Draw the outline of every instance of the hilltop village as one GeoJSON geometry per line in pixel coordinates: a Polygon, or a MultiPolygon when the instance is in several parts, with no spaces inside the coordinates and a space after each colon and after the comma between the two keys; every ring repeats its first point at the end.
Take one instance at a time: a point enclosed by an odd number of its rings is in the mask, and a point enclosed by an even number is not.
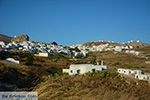
{"type": "Polygon", "coordinates": [[[138,56],[141,52],[139,52],[131,49],[138,48],[149,47],[149,45],[145,44],[144,45],[137,40],[137,43],[133,42],[133,40],[129,41],[128,42],[127,44],[123,43],[122,45],[118,44],[113,41],[110,44],[110,41],[106,42],[105,42],[102,40],[100,40],[96,42],[95,43],[100,43],[100,45],[95,45],[93,41],[92,43],[91,41],[90,45],[83,44],[68,46],[62,47],[64,46],[59,46],[56,42],[48,43],[50,44],[45,43],[30,41],[29,40],[29,36],[27,35],[23,35],[19,36],[15,36],[13,40],[12,38],[10,43],[5,43],[4,41],[0,41],[0,49],[3,50],[8,51],[15,50],[28,52],[41,53],[54,53],[58,54],[60,53],[64,53],[68,55],[81,56],[85,56],[90,52],[98,52],[107,51],[122,52],[122,51],[126,53],[134,54],[138,56]],[[126,51],[123,51],[124,50],[126,51]]]}
{"type": "Polygon", "coordinates": [[[125,100],[126,99],[132,100],[132,98],[141,99],[148,100],[149,96],[143,96],[144,95],[149,95],[150,71],[150,44],[141,43],[138,39],[135,43],[132,39],[126,43],[123,42],[122,44],[117,43],[116,44],[114,40],[106,42],[107,41],[102,40],[75,45],[69,46],[64,46],[60,45],[55,42],[49,43],[36,42],[29,40],[29,35],[20,35],[13,38],[9,38],[11,41],[0,41],[0,70],[1,74],[0,89],[1,91],[8,90],[12,91],[17,90],[33,91],[37,91],[41,100],[46,98],[47,99],[60,99],[62,98],[67,100],[74,99],[80,99],[84,97],[85,99],[90,98],[96,100],[100,96],[104,98],[110,98],[114,95],[120,99],[125,100]],[[146,92],[141,92],[142,95],[137,95],[140,90],[146,92]],[[104,94],[106,93],[111,94],[111,95],[104,94]],[[51,91],[57,91],[55,93],[51,91]],[[105,91],[107,87],[107,92],[105,91]],[[133,95],[128,95],[129,93],[133,95]]]}

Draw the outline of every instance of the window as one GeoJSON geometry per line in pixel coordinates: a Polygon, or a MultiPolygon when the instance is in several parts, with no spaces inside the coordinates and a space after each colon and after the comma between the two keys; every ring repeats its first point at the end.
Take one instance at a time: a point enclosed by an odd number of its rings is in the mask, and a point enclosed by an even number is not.
{"type": "Polygon", "coordinates": [[[103,67],[102,70],[106,71],[105,67],[104,69],[103,67]]]}
{"type": "Polygon", "coordinates": [[[78,75],[80,73],[80,69],[78,69],[77,72],[78,75]]]}
{"type": "Polygon", "coordinates": [[[73,73],[73,70],[69,71],[72,73],[73,73]]]}
{"type": "Polygon", "coordinates": [[[131,71],[128,72],[131,73],[131,71]]]}
{"type": "Polygon", "coordinates": [[[92,68],[92,72],[95,72],[97,70],[93,69],[92,68]]]}

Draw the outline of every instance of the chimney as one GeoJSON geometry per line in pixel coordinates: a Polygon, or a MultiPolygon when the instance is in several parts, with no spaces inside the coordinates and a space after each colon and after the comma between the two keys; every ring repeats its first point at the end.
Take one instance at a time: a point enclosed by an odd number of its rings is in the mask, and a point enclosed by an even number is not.
{"type": "Polygon", "coordinates": [[[99,62],[97,62],[97,65],[99,65],[99,62]]]}
{"type": "Polygon", "coordinates": [[[101,66],[103,66],[103,61],[101,61],[101,66]]]}

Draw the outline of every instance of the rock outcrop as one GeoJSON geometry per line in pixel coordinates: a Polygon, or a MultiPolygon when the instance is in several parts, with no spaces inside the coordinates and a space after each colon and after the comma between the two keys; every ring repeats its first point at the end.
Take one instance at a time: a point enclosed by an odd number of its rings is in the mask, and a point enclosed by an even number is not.
{"type": "Polygon", "coordinates": [[[26,35],[15,36],[14,39],[11,39],[11,42],[16,42],[17,43],[25,41],[29,41],[29,36],[25,34],[26,35]]]}

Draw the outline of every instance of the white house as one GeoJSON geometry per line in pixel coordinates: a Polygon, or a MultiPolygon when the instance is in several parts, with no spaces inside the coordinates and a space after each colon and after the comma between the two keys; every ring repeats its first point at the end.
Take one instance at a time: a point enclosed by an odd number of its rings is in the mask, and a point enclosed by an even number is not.
{"type": "Polygon", "coordinates": [[[17,64],[20,64],[20,61],[18,60],[16,60],[12,58],[8,58],[4,60],[4,61],[17,64]]]}
{"type": "Polygon", "coordinates": [[[123,49],[119,46],[116,46],[114,50],[117,52],[121,52],[122,50],[123,49]]]}
{"type": "Polygon", "coordinates": [[[5,42],[1,41],[0,42],[0,46],[4,47],[6,44],[5,42]]]}
{"type": "Polygon", "coordinates": [[[136,50],[135,55],[139,56],[138,55],[142,52],[137,51],[136,50]]]}
{"type": "Polygon", "coordinates": [[[142,80],[150,80],[150,75],[145,75],[147,74],[143,75],[145,74],[135,74],[135,78],[142,80]]]}
{"type": "Polygon", "coordinates": [[[138,43],[141,41],[137,40],[137,44],[138,43]]]}
{"type": "Polygon", "coordinates": [[[85,64],[74,64],[70,65],[70,68],[68,69],[63,69],[63,72],[65,72],[69,74],[70,75],[81,74],[85,74],[87,72],[95,72],[97,70],[101,71],[102,70],[106,70],[107,68],[108,67],[103,65],[99,65],[85,64]]]}
{"type": "Polygon", "coordinates": [[[40,53],[38,54],[34,54],[35,56],[46,57],[50,57],[50,54],[48,53],[40,53]]]}
{"type": "Polygon", "coordinates": [[[142,74],[141,70],[137,70],[125,69],[120,68],[119,67],[118,72],[122,74],[128,74],[126,75],[133,74],[142,74]]]}

